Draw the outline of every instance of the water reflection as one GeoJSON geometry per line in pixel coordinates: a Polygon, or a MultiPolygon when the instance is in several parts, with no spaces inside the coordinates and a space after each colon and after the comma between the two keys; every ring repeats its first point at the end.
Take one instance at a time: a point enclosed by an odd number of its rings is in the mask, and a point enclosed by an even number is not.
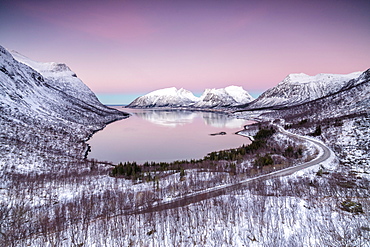
{"type": "Polygon", "coordinates": [[[250,142],[247,138],[235,134],[237,131],[242,129],[244,125],[252,123],[249,121],[231,118],[225,114],[206,112],[182,111],[167,111],[128,109],[123,109],[133,114],[129,118],[109,124],[105,129],[96,133],[88,142],[91,146],[92,151],[89,155],[89,158],[93,158],[103,161],[108,161],[116,163],[127,161],[135,161],[142,164],[146,161],[166,161],[198,159],[202,158],[209,152],[237,147],[250,142]],[[226,131],[226,135],[221,135],[211,136],[210,134],[218,133],[226,131]]]}
{"type": "Polygon", "coordinates": [[[227,128],[231,129],[238,128],[242,128],[246,124],[246,120],[242,119],[238,119],[230,117],[223,113],[211,112],[198,112],[181,110],[173,110],[169,111],[159,110],[143,110],[145,111],[133,112],[133,114],[154,124],[165,126],[174,127],[186,124],[192,123],[195,118],[202,118],[205,124],[213,127],[220,128],[227,128]]]}
{"type": "Polygon", "coordinates": [[[160,111],[150,110],[146,110],[144,111],[136,112],[132,113],[137,116],[154,124],[165,126],[174,127],[182,125],[189,123],[192,123],[197,116],[198,114],[193,112],[187,111],[160,111]]]}
{"type": "Polygon", "coordinates": [[[230,129],[241,128],[245,125],[246,125],[246,120],[242,119],[239,119],[227,116],[226,114],[216,113],[206,112],[201,114],[206,124],[217,128],[226,128],[230,129]]]}

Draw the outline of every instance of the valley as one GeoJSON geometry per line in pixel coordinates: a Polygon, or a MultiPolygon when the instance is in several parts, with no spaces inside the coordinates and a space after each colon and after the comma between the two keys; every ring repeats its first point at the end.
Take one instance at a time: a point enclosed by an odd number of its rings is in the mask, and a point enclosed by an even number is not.
{"type": "MultiPolygon", "coordinates": [[[[248,103],[235,100],[228,90],[207,90],[203,99],[210,99],[204,110],[225,111],[241,122],[253,119],[256,123],[240,128],[240,135],[252,137],[253,142],[238,147],[215,150],[198,159],[179,161],[161,161],[144,163],[138,169],[131,163],[122,164],[122,172],[112,173],[114,163],[84,157],[88,147],[86,141],[95,133],[114,121],[129,121],[128,114],[102,105],[95,96],[66,65],[53,63],[37,63],[23,56],[0,47],[0,122],[0,245],[5,246],[242,246],[366,246],[370,243],[369,217],[370,199],[369,142],[369,90],[370,70],[343,76],[291,76],[273,90],[254,100],[244,96],[248,103]],[[299,97],[314,91],[309,98],[299,97]],[[291,78],[303,80],[302,86],[291,78]],[[224,100],[219,104],[216,95],[224,100]],[[288,97],[281,99],[284,91],[288,97]],[[294,82],[295,87],[285,86],[294,82]]],[[[148,104],[138,106],[146,109],[154,107],[187,108],[191,115],[195,107],[181,97],[190,93],[171,89],[170,97],[160,93],[161,106],[154,104],[158,99],[136,101],[148,104]]],[[[174,125],[172,117],[154,118],[144,114],[148,120],[174,125]]],[[[207,130],[207,138],[224,138],[229,135],[208,136],[219,131],[207,130]]]]}

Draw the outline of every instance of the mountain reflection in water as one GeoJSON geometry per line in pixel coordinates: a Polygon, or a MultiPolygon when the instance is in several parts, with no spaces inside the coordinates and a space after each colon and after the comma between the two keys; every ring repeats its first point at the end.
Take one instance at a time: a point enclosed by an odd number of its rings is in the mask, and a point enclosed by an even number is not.
{"type": "Polygon", "coordinates": [[[155,124],[160,124],[158,125],[177,127],[175,126],[191,123],[193,122],[195,118],[202,118],[207,126],[208,125],[219,128],[237,129],[243,128],[244,125],[246,125],[246,120],[229,117],[225,113],[205,112],[201,112],[173,110],[168,111],[158,110],[147,110],[143,111],[134,113],[135,115],[148,121],[155,124]]]}
{"type": "Polygon", "coordinates": [[[153,161],[157,162],[162,161],[168,162],[176,160],[193,159],[199,159],[204,157],[208,153],[214,151],[238,147],[244,144],[250,143],[249,139],[235,134],[239,130],[243,129],[244,125],[251,124],[251,121],[233,118],[223,113],[209,112],[159,110],[123,109],[120,107],[116,107],[117,109],[129,112],[132,114],[129,118],[109,124],[105,129],[96,133],[88,142],[91,146],[91,152],[88,157],[97,159],[101,161],[109,161],[115,163],[129,161],[135,161],[142,164],[146,161],[153,161]],[[212,136],[209,134],[221,132],[228,133],[225,135],[212,136]]]}

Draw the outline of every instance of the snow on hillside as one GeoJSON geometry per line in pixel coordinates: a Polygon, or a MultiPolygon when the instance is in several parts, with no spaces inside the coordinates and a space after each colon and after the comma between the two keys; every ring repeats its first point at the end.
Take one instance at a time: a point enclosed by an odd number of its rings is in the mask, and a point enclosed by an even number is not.
{"type": "Polygon", "coordinates": [[[167,88],[154,91],[146,95],[140,97],[136,99],[127,106],[130,107],[163,107],[167,106],[171,107],[186,106],[192,105],[193,103],[197,101],[197,97],[196,97],[189,91],[182,88],[177,90],[174,86],[170,88],[167,88]]]}
{"type": "Polygon", "coordinates": [[[235,86],[229,86],[229,87],[218,89],[206,89],[199,99],[197,103],[192,106],[197,107],[204,108],[221,107],[227,107],[250,103],[253,99],[251,95],[241,87],[235,86]]]}
{"type": "Polygon", "coordinates": [[[324,119],[329,117],[333,118],[356,114],[355,115],[365,112],[368,112],[370,104],[370,69],[368,69],[357,78],[349,81],[338,91],[327,96],[299,105],[292,106],[285,109],[281,109],[278,111],[271,110],[270,114],[264,113],[265,117],[268,115],[273,118],[295,118],[298,116],[303,119],[304,118],[314,117],[316,121],[324,119]]]}
{"type": "MultiPolygon", "coordinates": [[[[47,119],[56,114],[60,118],[70,118],[75,112],[74,108],[82,108],[86,107],[90,108],[94,111],[100,111],[122,114],[118,111],[107,107],[101,104],[95,95],[76,75],[67,65],[58,63],[43,63],[34,61],[14,51],[11,53],[4,48],[0,46],[1,79],[0,84],[2,88],[1,92],[5,97],[1,99],[1,103],[7,102],[11,107],[17,105],[23,106],[25,111],[37,109],[38,113],[43,115],[48,114],[47,119]]],[[[78,114],[88,113],[88,109],[84,109],[78,114]]],[[[72,119],[78,122],[80,119],[72,119]]]]}
{"type": "Polygon", "coordinates": [[[52,168],[43,162],[57,157],[50,153],[58,153],[68,159],[73,158],[83,158],[86,146],[82,141],[87,139],[93,132],[104,127],[108,123],[115,120],[124,118],[125,114],[114,109],[109,108],[101,104],[87,86],[83,84],[67,66],[53,63],[45,64],[36,62],[17,54],[19,60],[21,56],[25,61],[39,70],[40,72],[14,59],[12,55],[4,48],[0,46],[0,106],[1,114],[0,123],[2,127],[0,131],[0,143],[2,147],[0,151],[0,171],[6,165],[14,170],[18,169],[31,171],[37,166],[40,170],[52,168]]]}
{"type": "Polygon", "coordinates": [[[248,109],[254,109],[278,106],[290,106],[300,104],[320,98],[336,92],[346,87],[351,80],[359,77],[362,72],[356,72],[344,75],[336,74],[319,74],[314,76],[310,76],[303,73],[297,74],[290,74],[281,82],[277,86],[266,91],[254,101],[246,105],[248,109]]]}
{"type": "Polygon", "coordinates": [[[18,61],[29,66],[39,73],[45,78],[47,79],[50,85],[68,94],[77,98],[82,98],[86,102],[88,102],[92,104],[101,105],[95,94],[88,88],[66,64],[60,63],[50,62],[46,63],[40,62],[35,61],[15,51],[10,51],[11,55],[18,61]]]}
{"type": "Polygon", "coordinates": [[[254,98],[246,91],[240,86],[233,86],[233,85],[225,88],[225,90],[229,95],[233,97],[233,98],[238,104],[242,104],[250,102],[254,100],[254,98]]]}
{"type": "Polygon", "coordinates": [[[149,107],[191,107],[204,108],[223,107],[227,107],[239,105],[249,103],[254,99],[242,87],[234,86],[229,86],[229,87],[218,89],[206,89],[200,98],[195,96],[189,91],[182,88],[178,90],[175,87],[162,89],[154,91],[138,98],[128,105],[128,107],[140,107],[144,108],[149,107]]]}

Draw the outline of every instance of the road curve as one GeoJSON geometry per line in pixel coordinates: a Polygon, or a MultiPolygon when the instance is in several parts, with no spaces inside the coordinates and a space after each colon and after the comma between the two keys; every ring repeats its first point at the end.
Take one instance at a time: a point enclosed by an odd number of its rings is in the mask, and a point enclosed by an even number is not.
{"type": "Polygon", "coordinates": [[[125,212],[126,215],[147,213],[151,212],[155,212],[184,206],[204,200],[226,194],[234,190],[240,189],[244,187],[252,182],[258,181],[262,181],[268,179],[289,175],[300,170],[319,164],[326,160],[330,158],[331,152],[327,147],[320,142],[307,137],[294,134],[291,133],[279,126],[276,126],[279,132],[294,138],[310,142],[320,149],[319,155],[314,159],[308,162],[295,166],[276,171],[271,173],[262,175],[255,177],[246,179],[242,181],[232,184],[228,184],[206,189],[201,191],[195,192],[172,200],[167,202],[163,202],[156,204],[130,210],[125,212]]]}

